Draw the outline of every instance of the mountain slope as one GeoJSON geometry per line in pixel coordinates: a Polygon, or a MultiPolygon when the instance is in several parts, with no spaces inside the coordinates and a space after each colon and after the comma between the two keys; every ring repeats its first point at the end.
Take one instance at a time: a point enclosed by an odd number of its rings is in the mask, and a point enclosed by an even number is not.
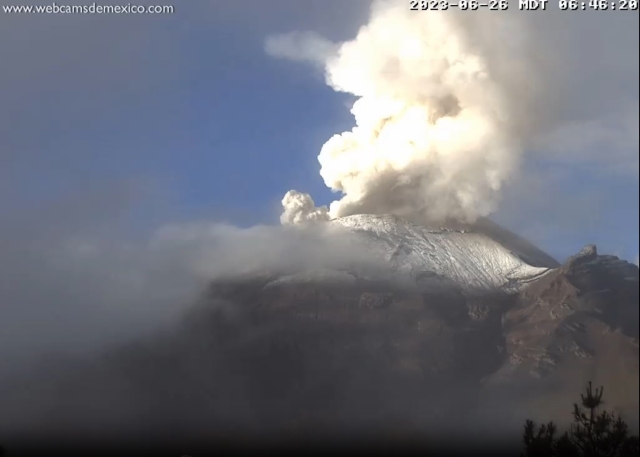
{"type": "Polygon", "coordinates": [[[429,228],[388,216],[353,216],[333,221],[331,225],[367,243],[372,254],[386,262],[388,276],[362,274],[358,267],[265,274],[215,280],[178,325],[169,331],[105,353],[101,358],[63,368],[55,367],[37,379],[17,383],[0,412],[0,429],[19,432],[22,418],[38,417],[40,422],[31,432],[45,433],[55,429],[58,436],[99,436],[102,429],[139,436],[178,435],[192,439],[225,430],[350,434],[363,430],[384,432],[417,430],[437,436],[450,430],[463,437],[503,433],[519,440],[521,427],[526,417],[566,422],[574,398],[588,379],[606,384],[608,405],[626,414],[625,419],[637,427],[638,401],[638,267],[611,256],[602,256],[591,246],[555,269],[531,267],[494,240],[477,233],[429,228]]]}
{"type": "MultiPolygon", "coordinates": [[[[554,268],[559,267],[560,263],[551,256],[527,240],[485,217],[480,217],[475,222],[470,223],[459,220],[450,220],[443,224],[447,228],[485,235],[501,245],[528,264],[535,267],[554,268]]],[[[424,215],[419,212],[403,216],[406,220],[418,225],[430,225],[424,215]]]]}
{"type": "Polygon", "coordinates": [[[560,266],[559,262],[551,256],[522,237],[510,231],[487,218],[481,217],[470,226],[471,230],[481,233],[491,238],[505,247],[522,259],[525,262],[533,266],[551,268],[555,268],[560,266]]]}
{"type": "Polygon", "coordinates": [[[638,426],[638,397],[639,367],[638,359],[639,281],[638,267],[613,256],[598,256],[595,246],[587,246],[581,252],[567,260],[562,266],[531,285],[519,295],[515,305],[505,313],[502,321],[505,338],[505,362],[486,382],[502,390],[505,385],[517,385],[519,381],[535,378],[557,386],[556,391],[547,397],[545,411],[549,417],[558,414],[558,406],[565,407],[559,400],[570,393],[571,386],[578,385],[588,378],[607,387],[607,406],[626,412],[628,420],[638,426]]]}
{"type": "Polygon", "coordinates": [[[333,220],[333,224],[346,227],[357,236],[366,240],[370,252],[381,257],[396,271],[417,279],[431,277],[445,278],[467,289],[491,290],[500,289],[507,291],[517,290],[520,286],[546,273],[549,269],[532,267],[489,237],[478,233],[470,233],[464,230],[434,229],[410,223],[394,216],[355,215],[333,220]]]}

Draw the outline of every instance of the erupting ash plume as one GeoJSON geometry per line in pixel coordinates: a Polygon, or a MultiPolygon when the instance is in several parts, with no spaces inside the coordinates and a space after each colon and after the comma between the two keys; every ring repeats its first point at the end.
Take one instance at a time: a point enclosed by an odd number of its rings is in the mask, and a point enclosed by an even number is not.
{"type": "Polygon", "coordinates": [[[316,207],[312,197],[308,194],[299,192],[295,190],[290,190],[285,195],[282,201],[284,210],[280,218],[281,223],[285,225],[292,224],[296,224],[313,221],[330,220],[328,208],[326,206],[316,207]]]}
{"type": "MultiPolygon", "coordinates": [[[[361,28],[354,40],[341,43],[332,56],[318,55],[324,66],[327,84],[335,90],[358,96],[351,110],[356,124],[352,130],[335,135],[324,144],[318,158],[321,165],[320,174],[329,188],[342,194],[342,198],[331,203],[329,210],[314,207],[310,196],[292,190],[283,199],[284,213],[280,221],[285,224],[364,213],[383,213],[404,214],[421,210],[434,221],[454,217],[470,221],[496,210],[501,188],[517,166],[519,155],[519,144],[510,134],[510,117],[498,84],[493,80],[483,56],[474,51],[455,15],[409,11],[405,1],[375,3],[369,23],[361,28]]],[[[301,50],[305,60],[309,60],[309,49],[301,50]]],[[[303,41],[299,46],[309,48],[303,41]]]]}

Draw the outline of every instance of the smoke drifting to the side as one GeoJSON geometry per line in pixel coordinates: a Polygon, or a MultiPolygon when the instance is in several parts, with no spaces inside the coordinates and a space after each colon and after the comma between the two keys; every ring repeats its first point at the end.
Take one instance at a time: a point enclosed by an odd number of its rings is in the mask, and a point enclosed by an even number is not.
{"type": "MultiPolygon", "coordinates": [[[[320,173],[326,185],[341,196],[329,206],[330,218],[357,213],[389,213],[404,215],[418,211],[435,220],[458,217],[469,221],[497,210],[505,186],[517,178],[524,151],[540,153],[540,159],[572,163],[581,158],[605,162],[607,168],[637,169],[637,139],[612,119],[637,118],[637,104],[608,87],[595,87],[589,75],[609,71],[579,59],[573,36],[583,35],[578,26],[550,10],[543,18],[506,11],[495,14],[425,11],[410,11],[407,2],[380,0],[373,2],[369,20],[350,41],[335,44],[334,53],[326,42],[313,56],[319,38],[294,40],[298,33],[268,38],[266,52],[275,57],[323,64],[327,84],[336,91],[351,94],[357,98],[351,109],[355,122],[353,129],[331,137],[319,152],[320,173]],[[610,150],[605,159],[601,151],[610,150]]],[[[292,222],[293,201],[285,197],[283,222],[292,222]]],[[[629,56],[627,78],[637,71],[637,59],[629,56]]],[[[617,25],[616,29],[633,30],[617,25]]],[[[306,207],[305,214],[315,211],[306,207]]]]}
{"type": "MultiPolygon", "coordinates": [[[[7,218],[0,230],[0,302],[3,308],[0,323],[0,364],[4,373],[21,369],[49,354],[90,353],[139,337],[172,323],[199,298],[211,280],[277,272],[284,274],[309,270],[338,267],[359,262],[372,264],[373,260],[356,240],[340,234],[335,227],[323,226],[300,230],[296,227],[258,226],[243,228],[221,223],[183,223],[165,224],[143,235],[117,229],[125,223],[117,212],[124,211],[124,205],[99,199],[86,189],[83,197],[87,207],[77,208],[70,203],[39,206],[36,214],[6,211],[7,218]]],[[[3,383],[0,378],[0,404],[3,383]]]]}

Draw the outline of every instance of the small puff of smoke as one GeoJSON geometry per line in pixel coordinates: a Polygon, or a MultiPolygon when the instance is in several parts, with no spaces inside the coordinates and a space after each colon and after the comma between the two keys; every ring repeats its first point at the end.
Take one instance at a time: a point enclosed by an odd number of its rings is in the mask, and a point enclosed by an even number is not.
{"type": "Polygon", "coordinates": [[[308,194],[292,190],[287,192],[282,201],[283,211],[280,220],[283,225],[290,225],[308,222],[326,221],[330,219],[327,206],[316,207],[312,197],[308,194]]]}

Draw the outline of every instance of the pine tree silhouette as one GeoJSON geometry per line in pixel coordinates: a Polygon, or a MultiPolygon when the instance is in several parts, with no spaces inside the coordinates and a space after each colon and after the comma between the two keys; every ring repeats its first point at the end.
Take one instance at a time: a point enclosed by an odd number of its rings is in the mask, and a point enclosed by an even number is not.
{"type": "Polygon", "coordinates": [[[638,436],[630,436],[627,424],[617,415],[604,410],[599,413],[599,409],[603,402],[603,387],[594,390],[590,381],[586,390],[586,395],[581,394],[582,408],[575,402],[573,413],[574,421],[569,432],[566,432],[558,438],[554,438],[557,430],[555,423],[551,422],[540,426],[537,432],[534,422],[527,420],[524,427],[523,440],[525,447],[525,452],[522,456],[531,457],[545,456],[580,457],[630,457],[639,455],[638,436]]]}

